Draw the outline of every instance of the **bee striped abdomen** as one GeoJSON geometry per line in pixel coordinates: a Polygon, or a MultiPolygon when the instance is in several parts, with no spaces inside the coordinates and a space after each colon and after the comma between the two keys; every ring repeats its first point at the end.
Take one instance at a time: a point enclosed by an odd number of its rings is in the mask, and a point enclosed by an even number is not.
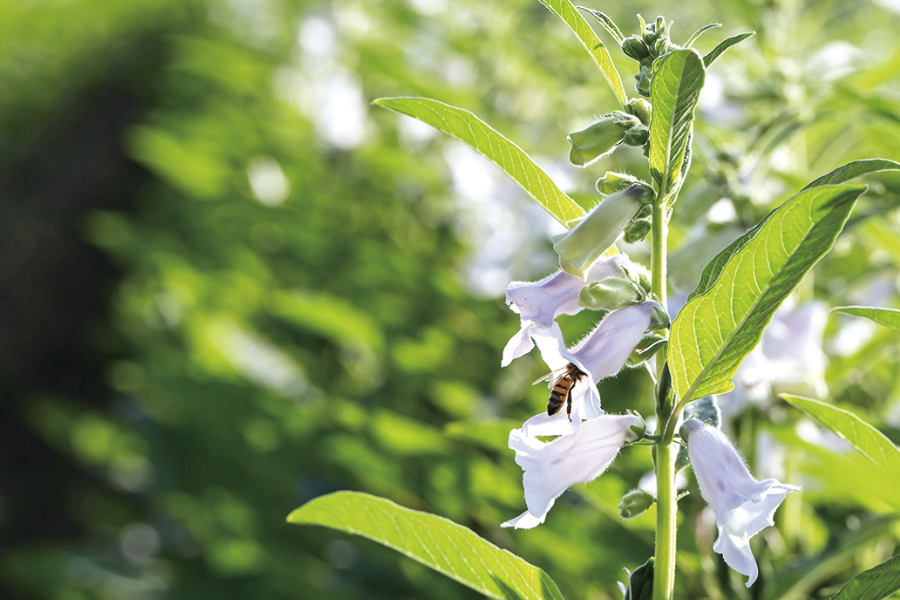
{"type": "Polygon", "coordinates": [[[586,374],[573,364],[569,363],[564,369],[563,373],[554,380],[547,407],[548,416],[556,415],[561,409],[564,402],[567,406],[567,414],[570,421],[572,407],[570,393],[573,386],[586,374]]]}

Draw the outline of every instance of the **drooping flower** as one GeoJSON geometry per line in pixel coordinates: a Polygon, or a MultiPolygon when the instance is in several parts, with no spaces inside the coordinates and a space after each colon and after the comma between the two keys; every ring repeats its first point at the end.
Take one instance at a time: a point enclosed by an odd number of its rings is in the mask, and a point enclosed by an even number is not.
{"type": "Polygon", "coordinates": [[[763,529],[774,524],[774,513],[789,492],[800,490],[797,486],[783,484],[774,479],[759,481],[753,478],[744,462],[726,436],[716,428],[705,424],[695,419],[689,419],[682,425],[682,434],[686,439],[693,469],[703,496],[716,513],[718,536],[712,550],[722,555],[725,561],[732,569],[748,577],[747,587],[751,586],[758,578],[758,567],[750,549],[749,540],[763,529]]]}
{"type": "Polygon", "coordinates": [[[553,371],[561,369],[572,363],[586,375],[570,389],[569,398],[572,405],[571,416],[564,409],[551,416],[544,411],[525,422],[523,429],[527,435],[556,435],[577,431],[583,419],[593,419],[603,414],[596,385],[601,379],[617,374],[622,368],[635,346],[642,338],[649,326],[656,302],[645,302],[641,304],[620,309],[608,314],[592,332],[570,350],[566,347],[558,324],[554,323],[551,328],[538,328],[532,331],[532,338],[537,346],[545,363],[553,371]]]}
{"type": "Polygon", "coordinates": [[[624,265],[629,267],[630,261],[623,255],[616,255],[597,259],[589,269],[585,280],[561,270],[537,282],[512,282],[506,290],[506,300],[512,310],[521,316],[521,328],[509,341],[503,351],[502,366],[507,366],[515,359],[529,352],[534,346],[531,337],[536,328],[549,328],[553,326],[555,318],[561,315],[575,315],[583,309],[579,304],[579,294],[586,285],[615,277],[625,277],[624,265]]]}
{"type": "MultiPolygon", "coordinates": [[[[637,435],[630,427],[642,425],[640,418],[630,415],[603,415],[586,422],[574,433],[562,436],[548,443],[542,442],[523,428],[510,432],[509,447],[516,451],[516,461],[524,470],[523,482],[528,510],[501,526],[528,529],[544,522],[547,513],[559,496],[572,484],[589,482],[603,473],[616,456],[625,441],[637,439],[637,435]]],[[[543,427],[541,435],[550,435],[567,433],[560,420],[543,427]]]]}

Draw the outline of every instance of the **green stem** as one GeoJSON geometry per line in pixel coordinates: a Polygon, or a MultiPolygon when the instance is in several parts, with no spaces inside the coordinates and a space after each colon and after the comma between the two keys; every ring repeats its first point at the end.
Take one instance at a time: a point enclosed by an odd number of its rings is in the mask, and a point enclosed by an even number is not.
{"type": "MultiPolygon", "coordinates": [[[[677,490],[675,484],[675,471],[678,448],[670,436],[663,435],[656,448],[657,506],[656,539],[654,570],[653,600],[673,600],[674,590],[676,547],[676,530],[677,490]]],[[[667,251],[667,199],[663,197],[657,199],[652,208],[651,273],[652,290],[657,300],[665,307],[667,299],[667,278],[666,273],[667,251]]],[[[666,425],[672,413],[673,408],[669,400],[665,399],[657,408],[657,419],[660,428],[666,425]]],[[[657,359],[657,373],[661,373],[666,361],[665,352],[659,352],[657,359]]]]}

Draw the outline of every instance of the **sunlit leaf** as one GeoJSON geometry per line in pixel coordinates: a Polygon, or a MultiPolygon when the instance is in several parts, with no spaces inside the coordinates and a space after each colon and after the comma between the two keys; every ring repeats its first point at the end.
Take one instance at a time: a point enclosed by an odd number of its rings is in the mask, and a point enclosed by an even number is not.
{"type": "Polygon", "coordinates": [[[883,159],[863,159],[848,163],[818,178],[806,186],[804,190],[827,185],[835,185],[840,184],[857,177],[871,173],[883,171],[895,171],[900,170],[900,163],[891,160],[883,159]]]}
{"type": "Polygon", "coordinates": [[[724,393],[734,388],[731,379],[743,359],[758,343],[765,327],[781,303],[819,259],[830,249],[865,186],[826,186],[803,191],[767,215],[762,221],[714,258],[704,272],[704,279],[689,301],[673,323],[669,346],[669,356],[676,393],[684,400],[710,394],[724,393]],[[706,270],[719,270],[715,279],[706,270]]]}
{"type": "Polygon", "coordinates": [[[621,31],[612,19],[607,15],[599,11],[578,5],[578,9],[589,13],[595,17],[600,23],[610,34],[614,38],[617,43],[621,44],[625,38],[621,31]]]}
{"type": "Polygon", "coordinates": [[[675,192],[682,183],[682,169],[691,132],[694,111],[705,76],[703,64],[699,54],[695,50],[684,49],[671,52],[661,59],[651,82],[651,99],[653,111],[650,127],[650,171],[660,198],[666,198],[675,192]]]}
{"type": "Polygon", "coordinates": [[[626,105],[628,101],[621,78],[617,71],[606,47],[594,32],[586,21],[569,0],[540,0],[546,7],[563,20],[574,33],[591,56],[612,89],[622,108],[626,105]]]}
{"type": "Polygon", "coordinates": [[[748,32],[739,34],[726,39],[719,44],[703,58],[703,62],[704,66],[709,67],[720,55],[733,46],[754,35],[756,32],[748,32]]]}
{"type": "Polygon", "coordinates": [[[466,528],[444,518],[405,508],[385,499],[357,492],[338,492],[314,499],[291,513],[287,519],[289,523],[320,525],[368,538],[395,550],[491,598],[515,600],[563,598],[556,585],[546,573],[509,552],[493,545],[466,528]]]}
{"type": "Polygon", "coordinates": [[[464,142],[497,165],[553,216],[563,224],[583,216],[586,212],[556,186],[550,178],[522,149],[468,111],[431,99],[398,97],[377,99],[373,103],[417,119],[464,142]]]}
{"type": "Polygon", "coordinates": [[[817,400],[782,393],[782,398],[807,414],[847,442],[881,467],[893,470],[900,475],[900,450],[882,433],[852,413],[817,400]]]}
{"type": "Polygon", "coordinates": [[[832,309],[832,312],[839,312],[854,316],[867,318],[875,322],[892,328],[896,330],[900,330],[900,310],[883,308],[858,306],[846,306],[832,309]]]}
{"type": "MultiPolygon", "coordinates": [[[[900,163],[883,159],[867,159],[850,162],[815,180],[802,189],[801,192],[828,185],[838,185],[856,177],[871,173],[889,170],[900,170],[900,163]]],[[[756,231],[760,229],[768,218],[775,214],[777,209],[762,219],[753,229],[733,242],[716,256],[703,270],[700,282],[695,289],[688,297],[688,301],[707,292],[718,279],[724,268],[732,256],[738,252],[754,238],[756,231]]]]}
{"type": "Polygon", "coordinates": [[[711,23],[702,27],[692,34],[688,40],[684,45],[687,48],[691,48],[693,44],[702,34],[710,29],[715,28],[721,27],[723,25],[720,23],[711,23]]]}
{"type": "Polygon", "coordinates": [[[890,559],[862,573],[851,579],[831,600],[881,600],[900,590],[900,556],[895,556],[890,559]]]}

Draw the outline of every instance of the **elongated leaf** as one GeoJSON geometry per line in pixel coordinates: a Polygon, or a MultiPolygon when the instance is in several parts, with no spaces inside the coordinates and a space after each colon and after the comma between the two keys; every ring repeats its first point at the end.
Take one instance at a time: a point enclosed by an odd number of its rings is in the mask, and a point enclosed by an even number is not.
{"type": "Polygon", "coordinates": [[[577,6],[579,10],[585,11],[593,15],[610,34],[617,43],[621,45],[625,38],[621,31],[612,19],[602,12],[582,6],[577,6]]]}
{"type": "Polygon", "coordinates": [[[497,165],[553,216],[564,225],[569,221],[584,216],[585,211],[557,187],[551,179],[522,149],[468,111],[426,98],[380,98],[373,103],[417,119],[464,142],[497,165]]]}
{"type": "Polygon", "coordinates": [[[709,67],[720,55],[733,46],[756,34],[753,32],[747,32],[745,33],[739,34],[726,39],[718,45],[703,58],[703,63],[705,67],[709,67]]]}
{"type": "Polygon", "coordinates": [[[548,9],[562,19],[575,34],[597,65],[623,108],[628,101],[621,78],[617,71],[606,47],[593,31],[588,23],[569,0],[540,0],[548,9]]]}
{"type": "MultiPolygon", "coordinates": [[[[900,163],[883,159],[867,159],[850,162],[815,180],[800,191],[804,191],[824,186],[841,184],[854,178],[871,173],[890,170],[900,170],[900,163]]],[[[697,287],[688,297],[688,301],[707,292],[719,277],[724,267],[732,256],[743,248],[756,234],[770,217],[776,213],[772,211],[753,228],[733,242],[715,257],[703,270],[700,282],[697,287]]]]}
{"type": "Polygon", "coordinates": [[[862,573],[851,579],[831,600],[881,600],[900,590],[900,556],[895,556],[890,559],[862,573]]]}
{"type": "Polygon", "coordinates": [[[900,163],[891,160],[881,159],[863,159],[848,163],[823,176],[818,178],[806,186],[803,190],[826,185],[835,185],[843,183],[853,178],[875,172],[896,170],[900,170],[900,163]]]}
{"type": "Polygon", "coordinates": [[[287,519],[289,523],[320,525],[368,538],[395,550],[491,598],[515,600],[563,599],[556,585],[546,573],[507,551],[499,548],[481,538],[469,529],[443,518],[402,507],[388,500],[358,492],[338,492],[314,499],[291,513],[287,519]]]}
{"type": "Polygon", "coordinates": [[[832,312],[839,312],[854,316],[867,318],[875,322],[892,328],[896,330],[900,331],[900,310],[883,308],[858,306],[848,306],[844,307],[839,307],[832,309],[832,312]]]}
{"type": "Polygon", "coordinates": [[[746,355],[755,347],[774,312],[816,262],[830,249],[865,186],[825,186],[801,192],[768,215],[760,224],[730,246],[711,262],[723,262],[718,275],[702,294],[692,296],[673,323],[669,346],[670,360],[675,390],[682,402],[704,395],[725,393],[734,387],[730,380],[746,355]]]}
{"type": "Polygon", "coordinates": [[[694,110],[704,81],[705,73],[700,55],[692,49],[681,49],[669,53],[661,59],[651,82],[651,98],[653,113],[650,125],[650,170],[659,196],[664,199],[676,191],[682,182],[682,169],[691,131],[694,110]]]}
{"type": "Polygon", "coordinates": [[[721,27],[723,25],[720,23],[712,23],[699,28],[695,33],[691,35],[687,42],[685,43],[684,47],[688,48],[692,47],[693,44],[702,34],[710,29],[715,28],[721,27]]]}
{"type": "Polygon", "coordinates": [[[781,397],[791,404],[804,412],[850,444],[871,460],[883,468],[892,470],[900,476],[900,450],[885,436],[879,431],[852,413],[817,400],[783,393],[781,397]]]}

